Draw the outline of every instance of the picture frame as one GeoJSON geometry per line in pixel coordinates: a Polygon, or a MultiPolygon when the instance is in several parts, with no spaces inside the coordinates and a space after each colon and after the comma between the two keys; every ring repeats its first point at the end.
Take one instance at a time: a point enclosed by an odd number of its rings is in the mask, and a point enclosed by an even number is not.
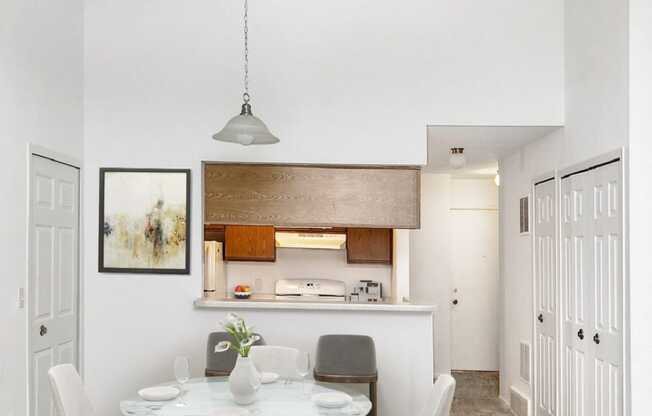
{"type": "Polygon", "coordinates": [[[531,223],[530,202],[530,194],[523,196],[519,199],[519,232],[522,236],[530,234],[531,223]]]}
{"type": "Polygon", "coordinates": [[[99,175],[98,272],[105,273],[145,274],[190,274],[191,169],[121,168],[100,168],[99,175]]]}

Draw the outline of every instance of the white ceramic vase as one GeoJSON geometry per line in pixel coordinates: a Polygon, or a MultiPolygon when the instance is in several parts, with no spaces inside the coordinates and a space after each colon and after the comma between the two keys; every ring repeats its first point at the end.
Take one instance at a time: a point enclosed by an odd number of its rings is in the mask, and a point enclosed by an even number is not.
{"type": "Polygon", "coordinates": [[[253,403],[255,400],[257,391],[260,386],[260,376],[253,363],[249,357],[242,357],[239,354],[235,366],[229,377],[229,387],[235,402],[240,405],[247,405],[253,403]]]}

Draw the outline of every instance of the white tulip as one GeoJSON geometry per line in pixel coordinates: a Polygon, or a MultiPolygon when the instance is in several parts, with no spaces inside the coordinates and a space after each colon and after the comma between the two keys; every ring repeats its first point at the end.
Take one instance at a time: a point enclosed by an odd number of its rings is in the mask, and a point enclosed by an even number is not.
{"type": "Polygon", "coordinates": [[[241,347],[248,347],[252,345],[255,342],[254,337],[251,337],[246,340],[245,340],[241,343],[241,347]]]}
{"type": "Polygon", "coordinates": [[[220,341],[215,347],[215,352],[223,352],[229,350],[230,346],[231,348],[231,343],[228,341],[220,341]]]}

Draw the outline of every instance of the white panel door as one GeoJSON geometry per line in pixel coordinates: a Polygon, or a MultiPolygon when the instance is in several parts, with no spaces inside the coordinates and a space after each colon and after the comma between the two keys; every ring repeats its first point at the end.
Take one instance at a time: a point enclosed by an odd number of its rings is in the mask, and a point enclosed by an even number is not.
{"type": "Polygon", "coordinates": [[[556,352],[557,345],[556,326],[556,263],[556,212],[555,181],[551,180],[535,186],[534,203],[535,272],[536,296],[536,355],[535,359],[536,371],[536,416],[549,416],[556,415],[556,374],[557,363],[556,352]]]}
{"type": "Polygon", "coordinates": [[[593,376],[593,390],[596,394],[592,399],[595,416],[619,416],[623,414],[623,364],[622,297],[623,293],[622,240],[622,205],[620,171],[620,163],[613,163],[591,171],[590,180],[593,206],[589,217],[593,252],[594,278],[593,296],[595,300],[591,335],[593,376]]]}
{"type": "Polygon", "coordinates": [[[31,160],[31,177],[30,208],[31,212],[29,261],[30,265],[29,285],[30,353],[30,416],[50,416],[54,414],[54,410],[48,382],[47,372],[51,366],[63,363],[78,364],[78,274],[79,247],[78,238],[79,216],[79,172],[76,168],[34,155],[31,160]]]}
{"type": "Polygon", "coordinates": [[[489,210],[455,210],[450,215],[453,233],[451,247],[453,282],[456,293],[453,293],[453,302],[451,313],[451,358],[452,370],[471,370],[494,371],[498,369],[498,212],[489,210]]]}
{"type": "Polygon", "coordinates": [[[590,393],[589,383],[591,370],[589,352],[591,300],[591,242],[586,217],[590,211],[590,187],[586,172],[562,179],[561,192],[562,209],[561,240],[562,335],[563,339],[562,352],[562,415],[592,416],[589,397],[590,393]]]}
{"type": "Polygon", "coordinates": [[[561,251],[563,336],[562,393],[564,416],[621,416],[623,412],[623,388],[622,355],[623,350],[622,315],[623,282],[622,267],[622,186],[620,161],[568,177],[562,181],[562,247],[561,251]]]}

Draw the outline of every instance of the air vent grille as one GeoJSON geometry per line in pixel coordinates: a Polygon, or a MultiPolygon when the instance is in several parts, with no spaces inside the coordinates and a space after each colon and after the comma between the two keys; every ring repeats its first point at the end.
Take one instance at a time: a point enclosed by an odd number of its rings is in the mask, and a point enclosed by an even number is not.
{"type": "Polygon", "coordinates": [[[521,234],[529,234],[530,228],[530,218],[529,200],[529,196],[525,196],[520,199],[520,220],[519,218],[520,224],[519,229],[521,234]]]}

